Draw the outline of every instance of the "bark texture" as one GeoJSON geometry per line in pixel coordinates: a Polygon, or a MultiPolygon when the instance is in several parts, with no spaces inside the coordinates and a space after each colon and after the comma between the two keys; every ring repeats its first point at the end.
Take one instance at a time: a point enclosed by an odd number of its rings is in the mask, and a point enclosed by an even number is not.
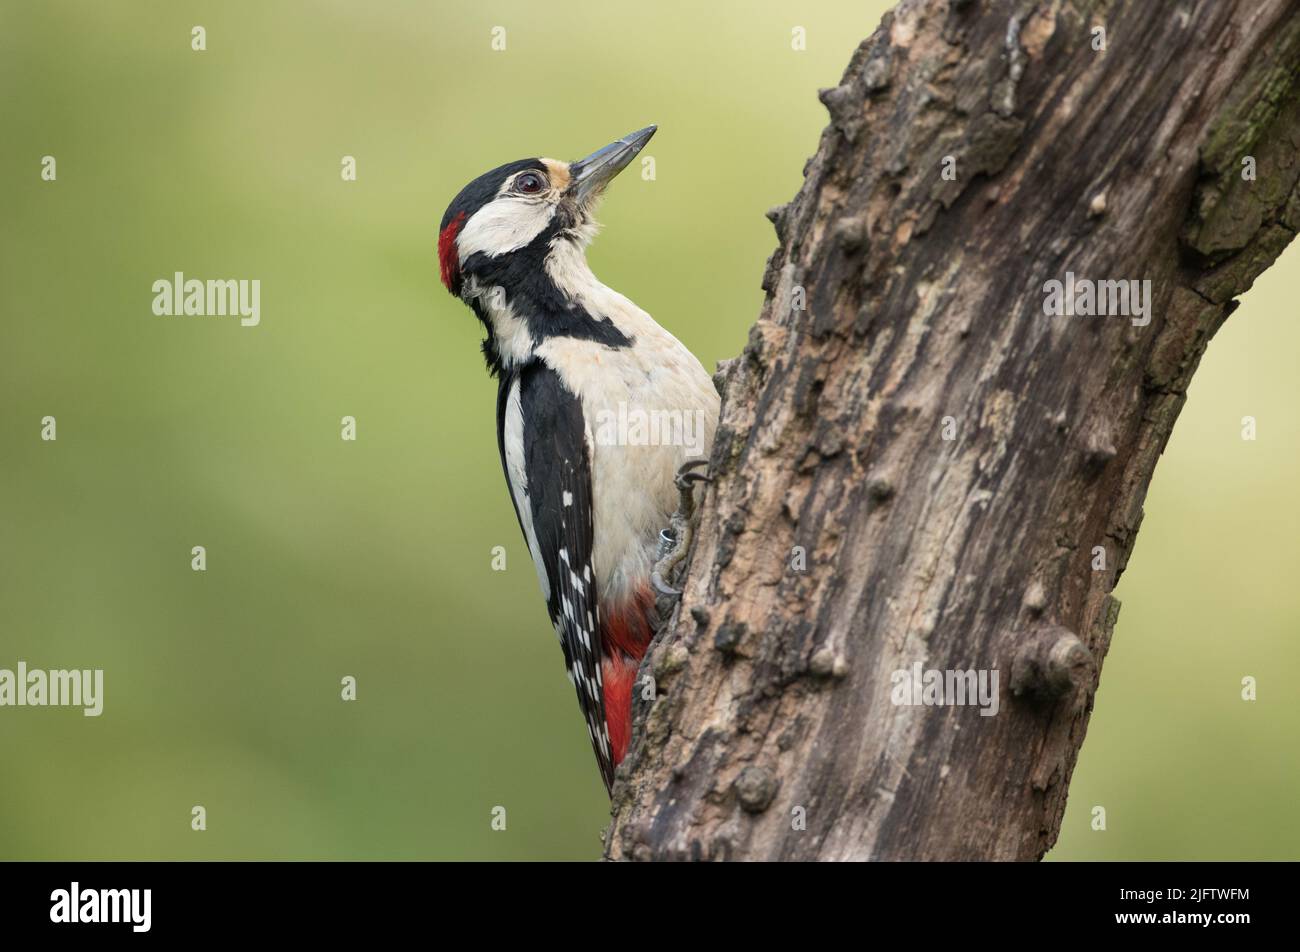
{"type": "Polygon", "coordinates": [[[1054,843],[1119,606],[1111,594],[1133,545],[1146,489],[1206,343],[1300,226],[1300,10],[1294,0],[905,0],[857,50],[839,87],[820,93],[832,119],[793,202],[770,212],[780,240],[763,276],[768,298],[742,355],[719,372],[724,410],[682,604],[644,663],[659,696],[639,705],[633,751],[621,771],[605,853],[613,859],[1037,859],[1054,843]],[[1094,280],[1150,279],[1152,316],[1145,327],[1125,317],[1044,316],[1044,283],[1067,273],[1094,280]],[[891,702],[896,670],[997,668],[1001,686],[996,717],[971,706],[903,706],[891,702]],[[1242,178],[1245,157],[1254,157],[1256,179],[1242,178]]]}

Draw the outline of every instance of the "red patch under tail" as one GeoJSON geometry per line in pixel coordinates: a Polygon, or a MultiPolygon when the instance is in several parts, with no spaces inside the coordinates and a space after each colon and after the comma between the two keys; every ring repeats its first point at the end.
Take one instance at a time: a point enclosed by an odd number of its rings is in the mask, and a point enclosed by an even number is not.
{"type": "Polygon", "coordinates": [[[602,614],[601,636],[603,644],[602,673],[605,714],[614,765],[618,765],[626,754],[631,732],[631,700],[638,667],[654,634],[651,620],[655,612],[655,599],[648,583],[602,614]]]}

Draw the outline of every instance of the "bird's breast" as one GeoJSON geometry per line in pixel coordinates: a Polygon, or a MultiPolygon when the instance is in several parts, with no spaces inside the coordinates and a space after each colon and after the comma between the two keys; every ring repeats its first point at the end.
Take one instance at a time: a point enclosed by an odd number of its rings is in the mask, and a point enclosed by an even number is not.
{"type": "Polygon", "coordinates": [[[546,341],[536,349],[538,356],[559,373],[565,386],[580,397],[592,461],[594,542],[593,558],[602,600],[627,598],[649,577],[656,552],[658,534],[667,524],[679,501],[673,478],[684,460],[709,456],[717,424],[719,400],[710,378],[693,354],[664,330],[654,336],[642,332],[630,348],[607,348],[590,341],[561,338],[546,341]]]}

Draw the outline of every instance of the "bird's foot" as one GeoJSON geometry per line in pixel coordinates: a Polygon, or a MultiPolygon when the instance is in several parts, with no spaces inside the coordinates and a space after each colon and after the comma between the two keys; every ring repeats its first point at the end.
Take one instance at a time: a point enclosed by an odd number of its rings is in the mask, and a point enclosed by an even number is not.
{"type": "Polygon", "coordinates": [[[695,482],[713,482],[710,476],[697,470],[708,465],[708,459],[687,460],[679,469],[674,478],[674,482],[680,494],[679,512],[688,522],[693,518],[695,509],[694,504],[693,487],[695,482]]]}
{"type": "Polygon", "coordinates": [[[674,482],[680,494],[679,509],[671,516],[670,526],[660,533],[658,558],[651,575],[652,584],[659,595],[671,599],[670,605],[680,598],[682,591],[674,586],[677,575],[693,541],[693,532],[696,509],[693,492],[695,483],[713,481],[707,474],[696,471],[709,463],[707,459],[688,460],[678,470],[674,478],[674,482]]]}
{"type": "Polygon", "coordinates": [[[669,584],[668,579],[672,579],[692,540],[688,523],[685,527],[684,537],[677,527],[678,521],[674,515],[674,526],[660,531],[658,557],[651,574],[651,583],[658,596],[666,596],[676,600],[683,592],[669,584]]]}

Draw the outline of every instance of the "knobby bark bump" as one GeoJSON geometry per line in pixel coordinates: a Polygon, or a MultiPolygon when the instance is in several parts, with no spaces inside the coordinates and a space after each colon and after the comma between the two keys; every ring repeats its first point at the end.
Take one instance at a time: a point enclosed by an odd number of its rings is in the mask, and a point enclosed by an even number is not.
{"type": "Polygon", "coordinates": [[[1300,13],[1294,0],[974,0],[906,0],[857,49],[839,86],[820,93],[831,117],[795,200],[770,212],[779,240],[762,280],[769,295],[742,354],[718,373],[724,406],[684,598],[644,664],[658,696],[638,702],[635,746],[620,774],[605,854],[612,859],[1037,859],[1054,843],[1119,606],[1112,593],[1134,543],[1146,490],[1205,345],[1300,225],[1300,13]],[[894,704],[895,672],[924,668],[998,671],[997,715],[984,717],[979,707],[894,704]],[[1150,318],[1044,314],[1046,282],[1068,278],[1150,281],[1150,318]]]}

